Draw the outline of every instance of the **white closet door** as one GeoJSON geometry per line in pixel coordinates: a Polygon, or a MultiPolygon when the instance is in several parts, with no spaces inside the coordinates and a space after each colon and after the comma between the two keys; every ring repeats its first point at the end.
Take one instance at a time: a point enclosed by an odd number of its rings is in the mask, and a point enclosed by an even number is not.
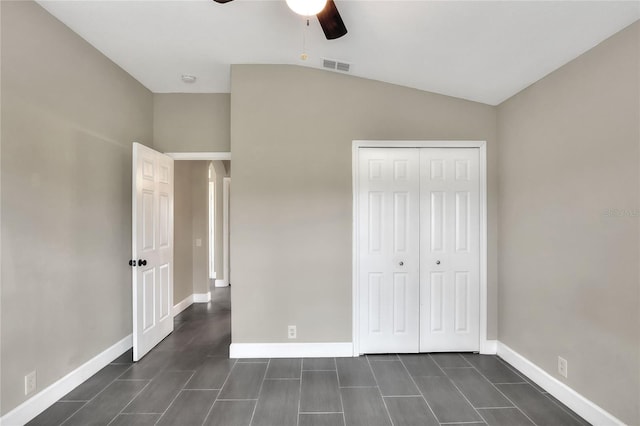
{"type": "Polygon", "coordinates": [[[420,149],[420,178],[421,198],[420,221],[420,250],[421,254],[420,269],[420,352],[455,351],[479,351],[479,154],[478,149],[468,148],[420,149]]]}
{"type": "Polygon", "coordinates": [[[419,178],[419,150],[415,148],[361,148],[359,152],[359,218],[358,233],[359,255],[359,278],[360,352],[367,353],[418,352],[419,334],[419,178]]]}

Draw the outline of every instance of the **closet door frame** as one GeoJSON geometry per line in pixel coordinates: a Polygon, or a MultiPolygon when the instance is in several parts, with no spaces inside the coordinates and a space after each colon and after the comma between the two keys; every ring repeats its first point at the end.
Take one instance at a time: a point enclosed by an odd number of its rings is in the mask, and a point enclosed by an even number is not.
{"type": "Polygon", "coordinates": [[[361,355],[359,342],[360,325],[359,320],[360,316],[359,271],[359,245],[358,241],[359,215],[358,196],[360,187],[359,182],[359,148],[479,148],[479,162],[480,184],[479,192],[480,228],[480,337],[479,347],[481,354],[495,354],[497,349],[496,340],[487,340],[487,300],[488,296],[487,283],[488,218],[487,213],[487,168],[486,141],[409,141],[377,140],[353,140],[352,145],[352,204],[353,208],[352,229],[352,327],[353,356],[361,355]]]}

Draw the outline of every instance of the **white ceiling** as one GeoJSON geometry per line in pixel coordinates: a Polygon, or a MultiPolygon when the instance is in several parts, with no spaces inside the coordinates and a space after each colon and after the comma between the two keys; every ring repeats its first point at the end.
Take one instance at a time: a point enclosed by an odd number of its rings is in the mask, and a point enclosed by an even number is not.
{"type": "Polygon", "coordinates": [[[38,1],[42,6],[155,93],[180,92],[211,93],[230,91],[230,64],[292,64],[320,68],[323,57],[352,63],[352,75],[383,81],[494,105],[498,104],[640,18],[640,1],[633,1],[378,1],[335,0],[349,31],[345,37],[332,41],[326,40],[316,19],[312,18],[307,30],[303,18],[290,11],[283,0],[237,0],[223,5],[209,0],[143,1],[38,1]],[[196,84],[182,83],[181,74],[192,74],[198,77],[196,84]],[[308,60],[300,60],[305,33],[308,60]]]}

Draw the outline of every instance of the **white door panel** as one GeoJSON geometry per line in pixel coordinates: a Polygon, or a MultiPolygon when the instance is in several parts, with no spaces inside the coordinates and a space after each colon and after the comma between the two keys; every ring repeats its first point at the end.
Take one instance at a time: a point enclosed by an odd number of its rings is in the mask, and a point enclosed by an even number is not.
{"type": "Polygon", "coordinates": [[[469,148],[360,148],[358,154],[358,238],[360,353],[478,351],[479,345],[479,149],[469,148]]]}
{"type": "Polygon", "coordinates": [[[132,242],[133,258],[136,263],[133,269],[133,360],[137,361],[169,334],[173,329],[172,303],[173,293],[173,160],[169,157],[135,142],[133,148],[133,213],[132,242]]]}
{"type": "Polygon", "coordinates": [[[418,230],[419,188],[419,154],[417,149],[361,149],[359,159],[360,205],[359,234],[360,256],[360,300],[361,350],[368,353],[403,352],[417,352],[419,336],[418,330],[419,308],[419,234],[418,230]]]}
{"type": "Polygon", "coordinates": [[[420,150],[421,176],[421,270],[420,352],[448,351],[479,351],[479,154],[477,149],[467,148],[426,148],[420,150]]]}

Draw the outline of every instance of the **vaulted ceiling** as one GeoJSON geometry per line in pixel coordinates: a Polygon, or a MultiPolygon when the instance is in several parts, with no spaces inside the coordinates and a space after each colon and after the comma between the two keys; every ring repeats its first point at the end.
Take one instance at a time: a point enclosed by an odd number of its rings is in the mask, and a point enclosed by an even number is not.
{"type": "Polygon", "coordinates": [[[349,32],[345,37],[333,41],[326,40],[316,19],[312,18],[307,28],[306,19],[293,13],[283,0],[237,0],[223,5],[210,0],[142,1],[84,1],[38,1],[42,6],[152,91],[158,93],[179,92],[212,93],[230,91],[230,64],[292,64],[322,69],[322,58],[336,59],[352,64],[349,74],[495,105],[518,92],[640,18],[640,1],[381,1],[335,0],[349,32]],[[196,83],[187,84],[180,79],[183,74],[197,75],[196,83]],[[309,57],[305,60],[300,59],[303,52],[309,57]]]}

